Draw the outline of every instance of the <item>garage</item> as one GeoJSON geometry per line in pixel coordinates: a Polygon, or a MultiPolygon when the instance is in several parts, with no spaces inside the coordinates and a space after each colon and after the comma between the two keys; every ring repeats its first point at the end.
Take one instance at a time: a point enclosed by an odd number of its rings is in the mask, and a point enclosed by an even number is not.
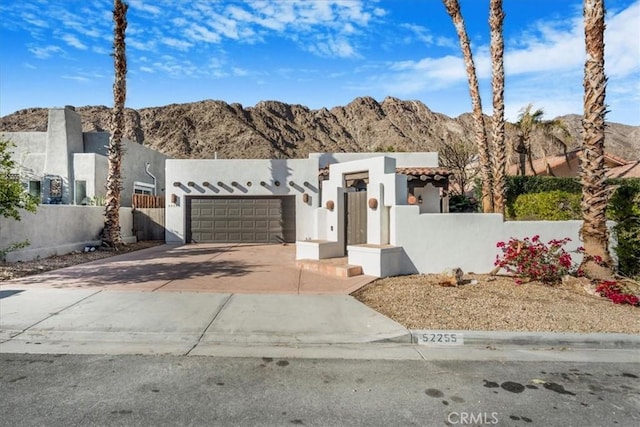
{"type": "Polygon", "coordinates": [[[296,238],[295,215],[295,197],[291,196],[271,197],[188,197],[186,206],[187,214],[186,241],[193,243],[272,243],[295,242],[296,238]]]}

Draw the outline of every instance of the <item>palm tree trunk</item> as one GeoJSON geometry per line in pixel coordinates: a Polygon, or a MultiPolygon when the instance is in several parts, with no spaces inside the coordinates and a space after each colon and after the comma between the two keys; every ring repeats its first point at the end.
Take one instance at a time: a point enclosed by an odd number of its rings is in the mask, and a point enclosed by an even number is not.
{"type": "Polygon", "coordinates": [[[115,26],[114,31],[114,66],[115,76],[113,88],[114,102],[111,119],[112,130],[108,148],[108,170],[106,200],[105,223],[103,235],[104,242],[109,246],[117,248],[122,242],[119,219],[120,195],[122,188],[121,166],[123,153],[122,146],[122,139],[125,123],[126,77],[127,67],[125,49],[125,33],[127,25],[126,14],[128,6],[120,0],[114,0],[114,6],[113,17],[115,26]]]}
{"type": "Polygon", "coordinates": [[[503,28],[504,14],[502,6],[502,0],[491,0],[489,22],[491,30],[492,85],[493,99],[492,138],[493,145],[492,149],[493,155],[493,211],[504,215],[505,211],[506,176],[506,153],[504,107],[504,49],[503,28]]]}
{"type": "Polygon", "coordinates": [[[585,251],[585,256],[581,267],[587,276],[602,279],[612,276],[611,266],[612,262],[608,250],[608,234],[606,226],[606,213],[607,197],[606,178],[604,166],[605,119],[606,111],[605,99],[606,87],[606,77],[604,67],[604,47],[605,15],[604,0],[584,0],[583,7],[585,30],[586,61],[584,71],[584,93],[583,136],[581,161],[582,175],[582,212],[583,216],[582,235],[585,251]]]}
{"type": "Polygon", "coordinates": [[[468,36],[465,27],[458,0],[442,0],[448,13],[451,17],[457,32],[463,54],[468,81],[473,110],[472,112],[475,123],[475,138],[479,153],[479,157],[482,182],[482,200],[483,212],[488,213],[493,211],[492,188],[492,173],[491,160],[482,109],[479,87],[468,36]]]}

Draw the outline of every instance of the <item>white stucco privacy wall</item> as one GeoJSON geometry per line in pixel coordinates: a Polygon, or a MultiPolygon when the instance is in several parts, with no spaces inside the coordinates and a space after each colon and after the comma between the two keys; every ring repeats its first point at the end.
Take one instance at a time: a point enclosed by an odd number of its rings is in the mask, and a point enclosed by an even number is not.
{"type": "MultiPolygon", "coordinates": [[[[7,218],[0,218],[0,248],[6,248],[13,243],[29,240],[30,245],[23,249],[7,254],[7,262],[26,261],[49,256],[65,254],[75,250],[80,250],[87,245],[100,245],[99,235],[104,225],[104,207],[98,206],[44,205],[40,205],[35,213],[21,211],[21,221],[17,221],[7,218]]],[[[136,241],[133,233],[133,216],[131,208],[120,208],[120,215],[121,234],[125,242],[131,242],[136,241]]]]}
{"type": "Polygon", "coordinates": [[[314,209],[319,206],[318,169],[318,159],[265,160],[255,159],[179,160],[166,160],[166,211],[165,222],[167,243],[186,243],[186,197],[223,196],[295,196],[296,204],[296,240],[307,240],[314,237],[314,209]],[[303,201],[303,193],[308,195],[308,201],[303,201]],[[175,204],[171,201],[175,195],[175,204]]]}
{"type": "MultiPolygon", "coordinates": [[[[496,256],[502,253],[495,245],[500,241],[507,241],[511,238],[523,238],[538,235],[545,243],[552,239],[561,239],[567,237],[572,239],[564,248],[568,251],[575,251],[580,245],[579,232],[582,221],[513,221],[503,222],[501,214],[429,214],[417,215],[418,208],[414,206],[397,206],[391,209],[392,222],[391,239],[392,244],[403,248],[405,254],[402,268],[405,274],[418,273],[441,273],[444,269],[458,267],[466,272],[487,273],[493,269],[496,256]]],[[[582,257],[578,254],[571,254],[575,262],[580,262],[582,257]]]]}

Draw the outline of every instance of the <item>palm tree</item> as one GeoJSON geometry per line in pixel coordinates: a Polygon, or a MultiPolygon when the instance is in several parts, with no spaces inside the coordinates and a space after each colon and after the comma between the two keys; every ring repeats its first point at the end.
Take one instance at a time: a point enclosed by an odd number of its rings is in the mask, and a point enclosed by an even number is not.
{"type": "Polygon", "coordinates": [[[581,232],[586,253],[581,266],[586,275],[595,278],[602,279],[610,277],[612,264],[608,249],[608,235],[606,223],[607,188],[605,182],[606,177],[604,166],[605,120],[606,111],[605,98],[607,80],[604,68],[604,51],[605,13],[604,0],[584,0],[583,9],[585,32],[586,59],[584,70],[584,100],[582,152],[581,156],[582,208],[583,223],[581,232]]]}
{"type": "MultiPolygon", "coordinates": [[[[515,125],[517,130],[518,138],[518,143],[514,150],[519,153],[519,175],[526,175],[526,167],[525,162],[528,162],[531,170],[534,175],[538,174],[533,167],[533,158],[534,150],[532,137],[535,131],[541,131],[544,138],[544,141],[562,149],[566,158],[567,152],[568,142],[571,136],[563,121],[559,119],[547,120],[543,120],[544,112],[542,108],[532,111],[533,106],[530,104],[521,110],[515,125]]],[[[539,144],[538,147],[543,153],[543,158],[546,159],[549,150],[545,144],[539,144]]],[[[547,171],[552,175],[550,166],[546,163],[547,171]]]]}
{"type": "Polygon", "coordinates": [[[469,40],[459,5],[458,0],[442,0],[453,22],[457,32],[464,59],[472,105],[472,113],[475,124],[475,138],[479,153],[479,159],[482,182],[482,200],[483,212],[488,213],[493,211],[492,188],[492,181],[491,160],[485,126],[477,77],[469,40]]]}
{"type": "Polygon", "coordinates": [[[492,81],[493,103],[492,133],[493,171],[493,211],[504,215],[505,207],[506,177],[506,154],[504,108],[504,48],[503,29],[504,13],[502,7],[502,0],[491,0],[489,21],[491,32],[492,81]]]}
{"type": "Polygon", "coordinates": [[[112,130],[108,148],[108,167],[105,220],[103,239],[106,245],[117,249],[122,243],[121,233],[119,221],[120,195],[122,188],[121,165],[123,152],[122,147],[122,139],[125,123],[126,77],[127,69],[125,49],[125,33],[127,25],[126,15],[128,6],[120,0],[114,0],[113,18],[114,22],[114,66],[115,76],[113,88],[114,102],[111,119],[112,130]]]}

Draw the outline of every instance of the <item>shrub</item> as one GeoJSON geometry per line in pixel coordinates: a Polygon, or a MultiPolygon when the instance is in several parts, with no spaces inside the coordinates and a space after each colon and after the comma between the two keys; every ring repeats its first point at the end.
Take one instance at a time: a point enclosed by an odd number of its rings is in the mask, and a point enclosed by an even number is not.
{"type": "Polygon", "coordinates": [[[580,207],[581,195],[558,190],[543,193],[521,194],[516,200],[513,206],[513,210],[516,218],[524,220],[568,220],[581,218],[581,209],[580,207]]]}
{"type": "MultiPolygon", "coordinates": [[[[522,240],[511,238],[508,243],[498,242],[496,246],[502,250],[502,256],[496,256],[495,266],[502,268],[518,277],[549,283],[559,282],[563,276],[573,273],[576,269],[570,254],[562,248],[571,239],[552,240],[545,244],[541,242],[537,234],[530,239],[527,237],[522,240]]],[[[519,279],[516,283],[523,283],[519,279]]]]}
{"type": "Polygon", "coordinates": [[[558,190],[574,194],[581,194],[582,189],[579,178],[567,178],[543,176],[508,176],[506,186],[506,213],[508,218],[515,218],[516,216],[513,210],[514,204],[519,195],[523,194],[540,193],[558,190]]]}
{"type": "Polygon", "coordinates": [[[474,198],[468,197],[464,195],[451,195],[449,201],[449,211],[453,213],[478,212],[479,206],[478,201],[474,198]]]}
{"type": "Polygon", "coordinates": [[[640,299],[635,295],[631,293],[614,281],[603,281],[596,287],[596,292],[602,296],[607,298],[616,304],[628,304],[634,306],[640,306],[640,299]]]}
{"type": "Polygon", "coordinates": [[[609,218],[617,222],[613,229],[613,233],[616,237],[617,243],[615,250],[618,260],[618,271],[622,274],[631,277],[640,275],[640,186],[636,186],[627,184],[622,184],[614,193],[609,201],[608,214],[609,218]]]}

